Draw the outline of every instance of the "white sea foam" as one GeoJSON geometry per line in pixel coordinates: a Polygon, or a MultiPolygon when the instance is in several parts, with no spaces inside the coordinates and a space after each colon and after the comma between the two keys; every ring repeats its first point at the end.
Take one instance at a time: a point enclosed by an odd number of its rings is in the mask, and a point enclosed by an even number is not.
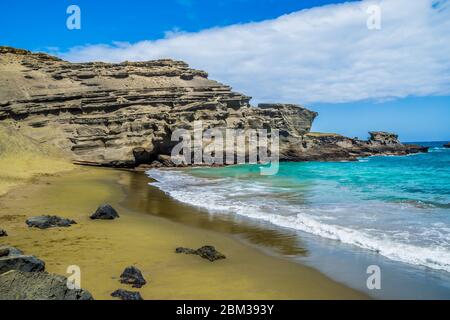
{"type": "MultiPolygon", "coordinates": [[[[242,185],[236,181],[231,181],[227,178],[219,179],[198,178],[180,171],[150,170],[147,174],[156,180],[153,184],[177,200],[198,207],[203,208],[212,213],[230,213],[265,221],[281,227],[294,229],[355,246],[376,252],[390,259],[402,262],[450,272],[450,264],[449,235],[442,231],[446,226],[437,226],[425,232],[430,235],[440,240],[436,242],[418,243],[408,240],[410,236],[409,230],[373,229],[350,224],[346,225],[338,225],[333,218],[333,214],[352,209],[335,207],[326,208],[326,215],[323,214],[324,208],[304,207],[299,207],[279,202],[274,198],[265,197],[264,192],[271,192],[258,184],[242,185]]],[[[365,214],[360,212],[355,214],[365,214]]]]}

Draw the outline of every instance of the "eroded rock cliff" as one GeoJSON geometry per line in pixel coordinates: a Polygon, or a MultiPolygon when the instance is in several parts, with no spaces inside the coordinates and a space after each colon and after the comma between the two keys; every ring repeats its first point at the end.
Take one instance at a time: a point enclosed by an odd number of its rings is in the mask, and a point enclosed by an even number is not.
{"type": "Polygon", "coordinates": [[[230,87],[209,79],[206,72],[192,69],[185,63],[168,59],[142,62],[126,62],[115,64],[97,62],[87,63],[70,63],[49,55],[0,46],[0,121],[41,143],[56,146],[77,163],[121,167],[133,167],[143,164],[149,164],[170,153],[175,143],[170,140],[173,131],[181,128],[191,130],[195,120],[202,120],[204,128],[265,129],[279,129],[281,137],[280,146],[281,160],[294,161],[321,160],[351,160],[361,156],[376,154],[404,154],[427,151],[424,147],[402,145],[394,134],[380,132],[372,133],[369,142],[333,134],[312,134],[310,130],[317,113],[297,105],[277,104],[262,104],[255,108],[250,105],[250,97],[232,91],[230,87]]]}

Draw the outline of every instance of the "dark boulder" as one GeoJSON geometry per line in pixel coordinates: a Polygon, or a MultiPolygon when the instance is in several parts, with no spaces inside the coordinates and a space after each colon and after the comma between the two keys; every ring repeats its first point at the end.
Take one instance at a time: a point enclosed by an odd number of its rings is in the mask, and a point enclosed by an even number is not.
{"type": "Polygon", "coordinates": [[[120,277],[120,282],[124,284],[128,284],[132,285],[132,287],[136,288],[140,288],[146,284],[147,283],[142,274],[140,270],[133,266],[129,267],[127,267],[123,272],[120,277]]]}
{"type": "Polygon", "coordinates": [[[46,229],[56,227],[69,227],[74,224],[77,224],[74,220],[63,218],[56,216],[36,216],[38,217],[33,217],[27,220],[26,219],[26,224],[30,227],[35,227],[41,229],[46,229]]]}
{"type": "Polygon", "coordinates": [[[19,250],[13,247],[3,246],[0,249],[0,274],[7,272],[11,270],[17,270],[27,272],[40,272],[45,270],[45,263],[41,260],[33,256],[29,256],[25,255],[19,250]]]}
{"type": "Polygon", "coordinates": [[[133,292],[121,289],[118,289],[111,294],[112,297],[119,298],[122,300],[143,300],[143,299],[139,292],[133,292]]]}
{"type": "Polygon", "coordinates": [[[176,249],[175,252],[178,253],[190,254],[199,255],[199,256],[212,262],[227,258],[223,254],[216,250],[214,246],[204,246],[196,250],[187,248],[183,248],[181,247],[176,249]]]}
{"type": "Polygon", "coordinates": [[[96,220],[112,220],[120,217],[117,211],[111,206],[107,204],[103,204],[97,209],[95,213],[90,216],[91,219],[96,220]]]}
{"type": "Polygon", "coordinates": [[[8,236],[8,235],[6,231],[0,228],[0,237],[4,237],[8,236]]]}
{"type": "Polygon", "coordinates": [[[445,144],[442,146],[445,148],[450,148],[450,142],[445,144]]]}
{"type": "Polygon", "coordinates": [[[57,275],[50,274],[46,272],[26,272],[15,270],[13,270],[0,275],[0,300],[93,300],[92,296],[88,291],[81,289],[69,289],[67,285],[67,278],[57,275]]]}

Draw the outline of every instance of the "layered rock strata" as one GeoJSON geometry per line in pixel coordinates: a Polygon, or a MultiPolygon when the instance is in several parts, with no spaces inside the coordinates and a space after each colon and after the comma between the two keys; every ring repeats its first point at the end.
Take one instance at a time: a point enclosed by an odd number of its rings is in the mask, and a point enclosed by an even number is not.
{"type": "Polygon", "coordinates": [[[428,151],[425,147],[402,145],[394,134],[374,131],[368,141],[353,139],[334,134],[315,134],[310,132],[316,113],[300,106],[284,104],[260,104],[257,108],[250,105],[250,97],[235,92],[228,86],[209,79],[206,72],[189,68],[186,63],[169,59],[141,62],[126,62],[113,64],[97,62],[85,63],[70,63],[49,55],[0,46],[0,120],[40,143],[55,145],[76,163],[117,167],[135,167],[141,165],[171,165],[158,160],[170,154],[176,142],[171,141],[172,133],[178,129],[193,130],[194,121],[202,121],[203,128],[255,129],[280,130],[280,159],[287,161],[324,161],[353,160],[358,157],[379,154],[401,155],[428,151]]]}

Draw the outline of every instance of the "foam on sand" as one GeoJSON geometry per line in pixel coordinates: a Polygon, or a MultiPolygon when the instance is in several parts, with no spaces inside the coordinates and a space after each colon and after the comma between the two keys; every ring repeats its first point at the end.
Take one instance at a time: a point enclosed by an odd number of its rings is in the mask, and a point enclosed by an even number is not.
{"type": "Polygon", "coordinates": [[[270,198],[271,191],[269,187],[255,183],[247,185],[240,181],[226,178],[216,179],[201,178],[192,176],[184,172],[164,170],[149,170],[148,175],[158,181],[151,184],[156,186],[174,198],[182,202],[205,209],[209,212],[235,214],[265,221],[284,228],[294,229],[355,246],[376,252],[392,260],[450,272],[450,252],[445,244],[450,242],[449,236],[446,227],[438,224],[428,226],[421,229],[412,230],[410,226],[381,226],[377,229],[355,223],[344,224],[341,220],[341,215],[361,215],[370,208],[373,212],[390,212],[400,206],[408,210],[422,210],[411,204],[405,203],[400,204],[371,202],[363,205],[331,206],[308,207],[299,205],[293,206],[281,200],[279,196],[270,198]],[[422,242],[421,237],[429,239],[422,242]]]}

